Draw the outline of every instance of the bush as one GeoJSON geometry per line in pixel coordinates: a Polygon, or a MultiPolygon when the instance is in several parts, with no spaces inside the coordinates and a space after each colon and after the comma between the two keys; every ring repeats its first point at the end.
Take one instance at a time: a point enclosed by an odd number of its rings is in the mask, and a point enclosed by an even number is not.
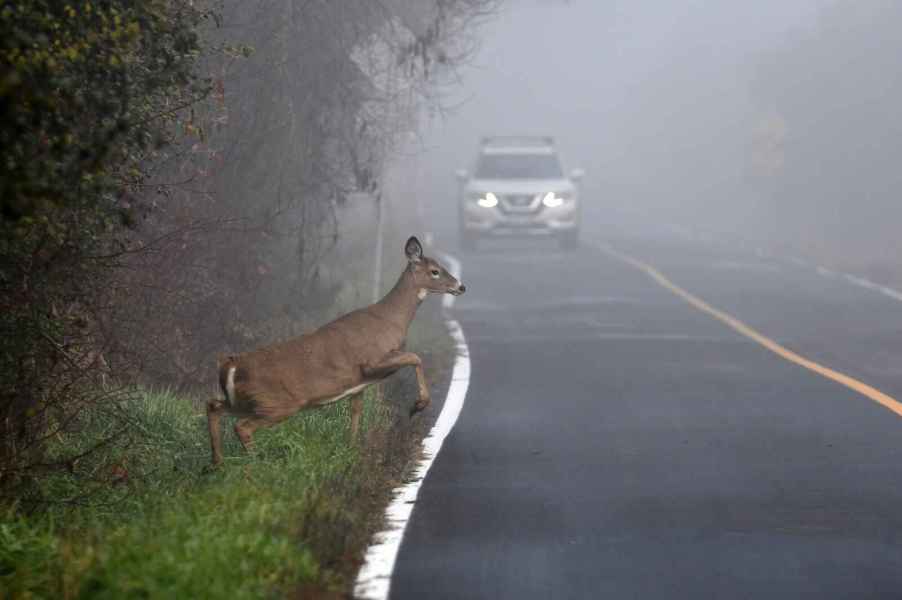
{"type": "MultiPolygon", "coordinates": [[[[134,191],[145,177],[154,153],[171,140],[178,110],[204,96],[208,85],[193,74],[200,50],[197,28],[207,15],[187,0],[137,2],[117,0],[62,3],[49,0],[20,0],[0,7],[0,174],[0,371],[17,374],[0,381],[0,495],[21,499],[34,479],[59,469],[71,469],[78,455],[46,457],[46,441],[70,428],[81,427],[78,414],[87,407],[107,405],[115,416],[120,393],[103,391],[100,385],[112,366],[125,381],[125,370],[111,355],[104,316],[116,298],[108,292],[116,257],[132,251],[129,236],[140,212],[134,191]]],[[[123,419],[107,433],[118,436],[125,428],[123,419]]],[[[94,443],[102,446],[111,440],[100,437],[94,443]]]]}

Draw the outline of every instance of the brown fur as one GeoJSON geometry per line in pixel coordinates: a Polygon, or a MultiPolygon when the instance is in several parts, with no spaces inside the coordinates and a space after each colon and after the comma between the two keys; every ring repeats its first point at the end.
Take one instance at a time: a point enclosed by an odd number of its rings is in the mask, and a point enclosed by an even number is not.
{"type": "MultiPolygon", "coordinates": [[[[419,357],[403,350],[409,326],[421,301],[420,292],[461,294],[466,289],[437,262],[422,255],[422,249],[416,238],[409,238],[405,248],[409,263],[393,289],[379,302],[345,315],[308,334],[220,360],[219,382],[227,401],[211,400],[208,404],[208,421],[214,465],[222,461],[219,422],[223,413],[230,413],[242,417],[234,427],[239,438],[249,450],[255,429],[276,424],[303,409],[326,404],[342,396],[350,390],[375,383],[406,366],[415,367],[420,395],[413,412],[423,410],[430,402],[428,387],[419,357]],[[234,396],[229,398],[227,388],[229,370],[234,367],[234,396]]],[[[356,434],[362,403],[356,394],[352,407],[352,433],[356,434]]]]}

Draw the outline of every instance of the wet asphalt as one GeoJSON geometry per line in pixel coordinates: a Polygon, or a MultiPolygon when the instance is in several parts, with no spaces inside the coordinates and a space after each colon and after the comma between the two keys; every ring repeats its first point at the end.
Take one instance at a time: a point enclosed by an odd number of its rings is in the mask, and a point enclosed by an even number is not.
{"type": "MultiPolygon", "coordinates": [[[[496,245],[461,257],[467,291],[453,309],[468,340],[473,372],[464,410],[422,486],[397,562],[390,593],[393,599],[448,598],[902,598],[902,419],[867,398],[782,359],[685,303],[643,274],[589,246],[566,254],[547,244],[496,245]]],[[[612,239],[617,248],[653,264],[679,285],[787,347],[902,399],[902,302],[799,265],[716,244],[674,239],[612,239]]]]}

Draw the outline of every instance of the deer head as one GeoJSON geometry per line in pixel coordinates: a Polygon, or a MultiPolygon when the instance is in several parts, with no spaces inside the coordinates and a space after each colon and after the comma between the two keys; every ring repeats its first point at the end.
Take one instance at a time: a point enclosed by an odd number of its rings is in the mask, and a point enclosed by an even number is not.
{"type": "Polygon", "coordinates": [[[422,246],[416,236],[411,236],[405,244],[405,253],[408,260],[408,270],[412,275],[414,284],[419,291],[421,301],[429,293],[447,293],[457,296],[463,294],[466,290],[466,286],[461,283],[434,259],[424,256],[422,246]]]}

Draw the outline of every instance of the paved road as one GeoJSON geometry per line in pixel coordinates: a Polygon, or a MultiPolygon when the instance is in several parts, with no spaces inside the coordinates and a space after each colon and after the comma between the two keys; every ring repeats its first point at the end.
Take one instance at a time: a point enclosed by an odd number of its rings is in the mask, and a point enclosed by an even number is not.
{"type": "MultiPolygon", "coordinates": [[[[641,272],[589,247],[567,255],[545,246],[526,246],[510,251],[488,251],[463,257],[467,292],[455,309],[470,344],[473,372],[466,406],[421,489],[392,580],[392,598],[902,598],[902,419],[867,398],[785,360],[688,305],[641,272]]],[[[618,248],[655,265],[673,281],[785,346],[902,399],[902,302],[807,269],[721,248],[673,240],[614,241],[618,248]]]]}

